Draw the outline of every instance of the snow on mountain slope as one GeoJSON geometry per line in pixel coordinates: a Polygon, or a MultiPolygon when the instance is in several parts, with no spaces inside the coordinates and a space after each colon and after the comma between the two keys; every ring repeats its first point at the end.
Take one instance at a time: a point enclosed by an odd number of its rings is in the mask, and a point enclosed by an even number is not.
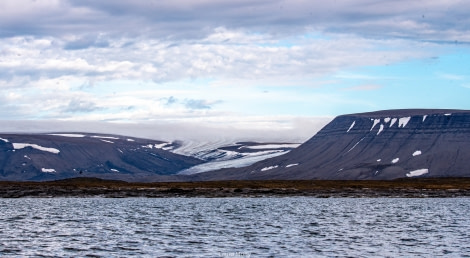
{"type": "Polygon", "coordinates": [[[224,141],[219,141],[215,142],[209,142],[201,143],[191,142],[181,145],[183,146],[174,150],[172,152],[192,156],[206,161],[207,162],[184,170],[178,173],[182,175],[187,175],[225,168],[235,168],[248,166],[262,160],[278,156],[285,154],[294,148],[299,146],[301,144],[285,143],[269,143],[243,142],[231,143],[224,141]]]}

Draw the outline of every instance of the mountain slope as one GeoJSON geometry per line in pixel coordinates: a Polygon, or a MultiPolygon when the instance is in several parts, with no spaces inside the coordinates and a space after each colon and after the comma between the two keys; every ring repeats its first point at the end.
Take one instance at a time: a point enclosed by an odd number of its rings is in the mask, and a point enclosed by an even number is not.
{"type": "Polygon", "coordinates": [[[470,177],[470,111],[460,110],[435,110],[413,109],[411,110],[390,110],[339,116],[327,125],[309,140],[297,148],[284,155],[261,161],[251,166],[237,169],[228,169],[200,174],[195,176],[197,180],[258,179],[391,179],[407,177],[470,177]]]}
{"type": "Polygon", "coordinates": [[[172,144],[159,141],[110,135],[74,134],[33,134],[29,135],[19,134],[0,134],[0,180],[16,180],[20,181],[31,180],[37,181],[61,179],[80,176],[95,177],[110,179],[117,179],[129,181],[144,181],[160,176],[168,176],[195,165],[203,163],[203,161],[196,158],[180,155],[170,152],[169,149],[176,148],[172,144]]]}

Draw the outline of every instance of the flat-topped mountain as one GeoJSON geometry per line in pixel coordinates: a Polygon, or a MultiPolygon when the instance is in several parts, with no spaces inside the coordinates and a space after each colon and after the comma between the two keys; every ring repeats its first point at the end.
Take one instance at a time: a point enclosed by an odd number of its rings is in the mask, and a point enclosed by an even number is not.
{"type": "Polygon", "coordinates": [[[129,181],[146,181],[158,176],[162,177],[175,174],[184,169],[203,163],[201,159],[176,154],[168,151],[176,147],[173,143],[168,143],[154,140],[134,138],[112,135],[106,135],[69,133],[67,134],[0,134],[0,181],[22,181],[31,180],[35,181],[52,180],[83,176],[110,179],[117,179],[129,181]]]}
{"type": "Polygon", "coordinates": [[[198,180],[291,179],[387,179],[391,179],[411,177],[470,177],[470,111],[465,110],[413,109],[405,110],[390,110],[338,116],[309,140],[295,149],[284,155],[264,160],[247,167],[235,169],[226,169],[196,175],[198,180]]]}

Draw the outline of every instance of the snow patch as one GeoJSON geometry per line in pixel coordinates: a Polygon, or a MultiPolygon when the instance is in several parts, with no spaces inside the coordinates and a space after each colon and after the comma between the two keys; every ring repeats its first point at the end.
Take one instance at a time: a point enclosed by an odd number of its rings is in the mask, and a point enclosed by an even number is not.
{"type": "Polygon", "coordinates": [[[267,171],[273,169],[278,168],[278,165],[274,165],[276,166],[271,166],[262,168],[261,171],[267,171]]]}
{"type": "Polygon", "coordinates": [[[423,153],[419,150],[415,151],[412,155],[413,156],[417,156],[422,154],[423,153]]]}
{"type": "Polygon", "coordinates": [[[348,132],[354,127],[355,123],[355,122],[354,120],[347,131],[348,132]]]}
{"type": "Polygon", "coordinates": [[[170,150],[174,148],[172,146],[168,147],[166,147],[164,146],[171,145],[171,143],[162,143],[160,144],[156,144],[153,146],[157,149],[170,150]]]}
{"type": "Polygon", "coordinates": [[[412,171],[411,171],[405,175],[408,177],[412,177],[419,176],[429,173],[429,170],[427,169],[420,169],[412,171]]]}
{"type": "Polygon", "coordinates": [[[398,126],[399,128],[402,127],[404,128],[407,124],[410,121],[411,117],[404,117],[399,119],[399,124],[398,126]]]}
{"type": "Polygon", "coordinates": [[[451,113],[447,113],[443,115],[447,116],[451,116],[453,114],[451,113]]]}
{"type": "Polygon", "coordinates": [[[396,124],[397,118],[393,118],[391,121],[390,126],[391,128],[394,124],[395,122],[396,124]]]}
{"type": "Polygon", "coordinates": [[[293,164],[289,164],[285,166],[287,168],[299,165],[299,163],[295,163],[293,164]]]}
{"type": "Polygon", "coordinates": [[[9,142],[9,140],[1,138],[0,139],[1,140],[5,142],[9,142]]]}
{"type": "Polygon", "coordinates": [[[399,160],[399,158],[396,158],[391,161],[393,164],[394,164],[398,162],[399,160]]]}
{"type": "Polygon", "coordinates": [[[131,138],[127,139],[127,141],[132,142],[136,141],[133,139],[129,139],[131,138]]]}
{"type": "Polygon", "coordinates": [[[354,149],[365,137],[364,137],[358,141],[354,146],[347,151],[347,153],[354,149]]]}
{"type": "Polygon", "coordinates": [[[423,115],[422,123],[423,122],[426,120],[427,116],[428,115],[423,115]]]}
{"type": "Polygon", "coordinates": [[[391,119],[392,118],[388,117],[384,119],[384,121],[385,123],[389,123],[391,119]]]}
{"type": "Polygon", "coordinates": [[[167,145],[170,144],[165,142],[160,144],[156,144],[153,146],[157,149],[161,149],[167,145]]]}
{"type": "Polygon", "coordinates": [[[381,159],[377,159],[377,162],[381,162],[381,159]]]}
{"type": "Polygon", "coordinates": [[[52,153],[57,154],[60,152],[58,149],[52,148],[43,147],[36,144],[22,143],[12,143],[13,147],[15,150],[20,149],[26,148],[27,147],[31,147],[35,149],[52,153]]]}
{"type": "Polygon", "coordinates": [[[283,154],[288,152],[289,151],[277,150],[267,150],[263,151],[251,152],[244,153],[232,152],[237,155],[241,155],[242,157],[259,156],[281,153],[283,154]]]}
{"type": "Polygon", "coordinates": [[[119,138],[111,136],[100,136],[94,135],[96,136],[90,136],[93,138],[108,139],[112,139],[116,140],[119,139],[119,138]]]}
{"type": "Polygon", "coordinates": [[[152,149],[154,145],[150,144],[146,145],[141,146],[144,148],[147,148],[152,149]]]}
{"type": "Polygon", "coordinates": [[[115,143],[113,142],[108,140],[100,139],[102,142],[111,143],[115,143]]]}
{"type": "Polygon", "coordinates": [[[55,169],[51,169],[43,168],[40,170],[44,173],[56,173],[56,170],[55,169]]]}
{"type": "Polygon", "coordinates": [[[380,126],[379,130],[377,134],[378,135],[383,131],[384,127],[383,123],[382,125],[381,123],[380,126]]]}
{"type": "Polygon", "coordinates": [[[114,172],[119,172],[119,170],[115,169],[109,169],[114,172]]]}
{"type": "Polygon", "coordinates": [[[380,123],[380,119],[371,119],[372,122],[373,120],[373,124],[370,130],[371,132],[375,126],[379,123],[380,123]]]}
{"type": "Polygon", "coordinates": [[[262,144],[264,145],[246,146],[245,147],[245,148],[252,149],[271,149],[288,148],[295,148],[299,146],[301,144],[262,144]]]}
{"type": "Polygon", "coordinates": [[[31,160],[31,159],[28,155],[24,155],[24,158],[31,160]]]}
{"type": "Polygon", "coordinates": [[[81,138],[86,136],[87,135],[79,134],[50,134],[48,135],[57,136],[68,137],[77,138],[81,138]]]}

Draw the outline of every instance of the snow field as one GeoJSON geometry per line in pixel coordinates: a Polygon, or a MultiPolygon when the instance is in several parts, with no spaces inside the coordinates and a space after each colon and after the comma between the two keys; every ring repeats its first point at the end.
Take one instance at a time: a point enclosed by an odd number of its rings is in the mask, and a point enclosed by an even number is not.
{"type": "Polygon", "coordinates": [[[260,170],[262,171],[267,171],[273,169],[278,168],[278,165],[274,165],[274,166],[265,167],[260,170]]]}
{"type": "Polygon", "coordinates": [[[52,153],[57,154],[60,152],[58,149],[52,148],[43,147],[36,144],[22,143],[12,143],[13,147],[15,150],[22,149],[27,147],[31,147],[35,149],[52,153]]]}
{"type": "Polygon", "coordinates": [[[417,169],[419,170],[414,170],[409,172],[409,173],[406,174],[407,177],[412,177],[419,176],[429,173],[429,170],[427,169],[417,169]]]}
{"type": "Polygon", "coordinates": [[[287,168],[299,165],[299,163],[295,163],[293,164],[289,164],[285,166],[287,168]]]}
{"type": "Polygon", "coordinates": [[[79,134],[50,134],[48,135],[57,136],[67,137],[76,138],[82,138],[86,136],[87,135],[79,134]]]}

